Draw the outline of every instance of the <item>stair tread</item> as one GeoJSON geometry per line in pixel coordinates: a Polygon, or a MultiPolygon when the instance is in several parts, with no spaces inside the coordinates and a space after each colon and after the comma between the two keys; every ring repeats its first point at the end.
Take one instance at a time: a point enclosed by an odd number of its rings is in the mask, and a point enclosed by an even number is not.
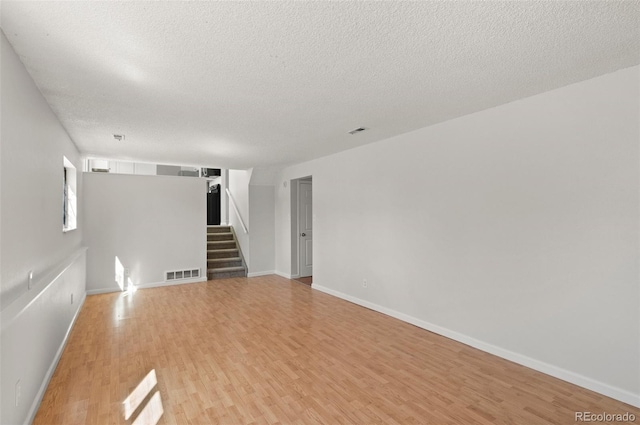
{"type": "Polygon", "coordinates": [[[207,231],[207,233],[211,234],[212,233],[231,232],[231,228],[229,227],[222,227],[212,226],[208,226],[207,231]]]}
{"type": "Polygon", "coordinates": [[[208,273],[221,273],[237,271],[244,271],[246,267],[242,266],[237,266],[233,267],[229,267],[212,269],[208,269],[208,273]]]}
{"type": "Polygon", "coordinates": [[[209,262],[224,262],[239,261],[242,259],[239,257],[224,257],[222,258],[216,258],[206,260],[209,262]]]}

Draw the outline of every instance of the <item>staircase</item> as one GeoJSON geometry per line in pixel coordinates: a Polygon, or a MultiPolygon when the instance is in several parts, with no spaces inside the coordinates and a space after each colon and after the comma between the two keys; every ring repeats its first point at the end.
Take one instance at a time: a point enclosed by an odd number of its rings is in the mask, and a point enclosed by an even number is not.
{"type": "Polygon", "coordinates": [[[232,226],[207,226],[207,276],[208,280],[238,277],[246,277],[247,270],[236,239],[232,226]]]}

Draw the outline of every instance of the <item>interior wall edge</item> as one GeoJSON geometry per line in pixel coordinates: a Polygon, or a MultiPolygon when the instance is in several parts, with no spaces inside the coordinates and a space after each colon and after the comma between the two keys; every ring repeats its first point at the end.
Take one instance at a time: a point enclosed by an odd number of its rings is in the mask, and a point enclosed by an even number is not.
{"type": "Polygon", "coordinates": [[[282,272],[277,270],[273,273],[279,276],[283,277],[287,279],[292,279],[293,277],[294,276],[288,273],[282,272]]]}

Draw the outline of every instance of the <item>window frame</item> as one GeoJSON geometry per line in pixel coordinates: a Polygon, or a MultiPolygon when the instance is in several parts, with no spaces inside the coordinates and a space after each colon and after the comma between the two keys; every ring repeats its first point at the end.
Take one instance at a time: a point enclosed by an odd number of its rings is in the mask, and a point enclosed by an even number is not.
{"type": "Polygon", "coordinates": [[[75,166],[67,158],[63,156],[63,206],[62,229],[63,233],[65,233],[77,229],[77,171],[75,166]]]}

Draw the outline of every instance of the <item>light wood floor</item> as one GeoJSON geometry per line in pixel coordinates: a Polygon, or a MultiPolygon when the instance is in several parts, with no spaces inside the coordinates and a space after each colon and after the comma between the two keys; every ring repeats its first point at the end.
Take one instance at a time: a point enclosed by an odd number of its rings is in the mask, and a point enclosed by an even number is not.
{"type": "Polygon", "coordinates": [[[141,290],[132,295],[110,294],[88,296],[36,416],[34,424],[131,424],[136,415],[124,421],[122,403],[151,370],[155,369],[164,412],[158,424],[375,424],[574,424],[574,411],[619,413],[632,412],[640,419],[640,410],[482,352],[402,322],[330,296],[278,276],[253,277],[141,290]]]}

